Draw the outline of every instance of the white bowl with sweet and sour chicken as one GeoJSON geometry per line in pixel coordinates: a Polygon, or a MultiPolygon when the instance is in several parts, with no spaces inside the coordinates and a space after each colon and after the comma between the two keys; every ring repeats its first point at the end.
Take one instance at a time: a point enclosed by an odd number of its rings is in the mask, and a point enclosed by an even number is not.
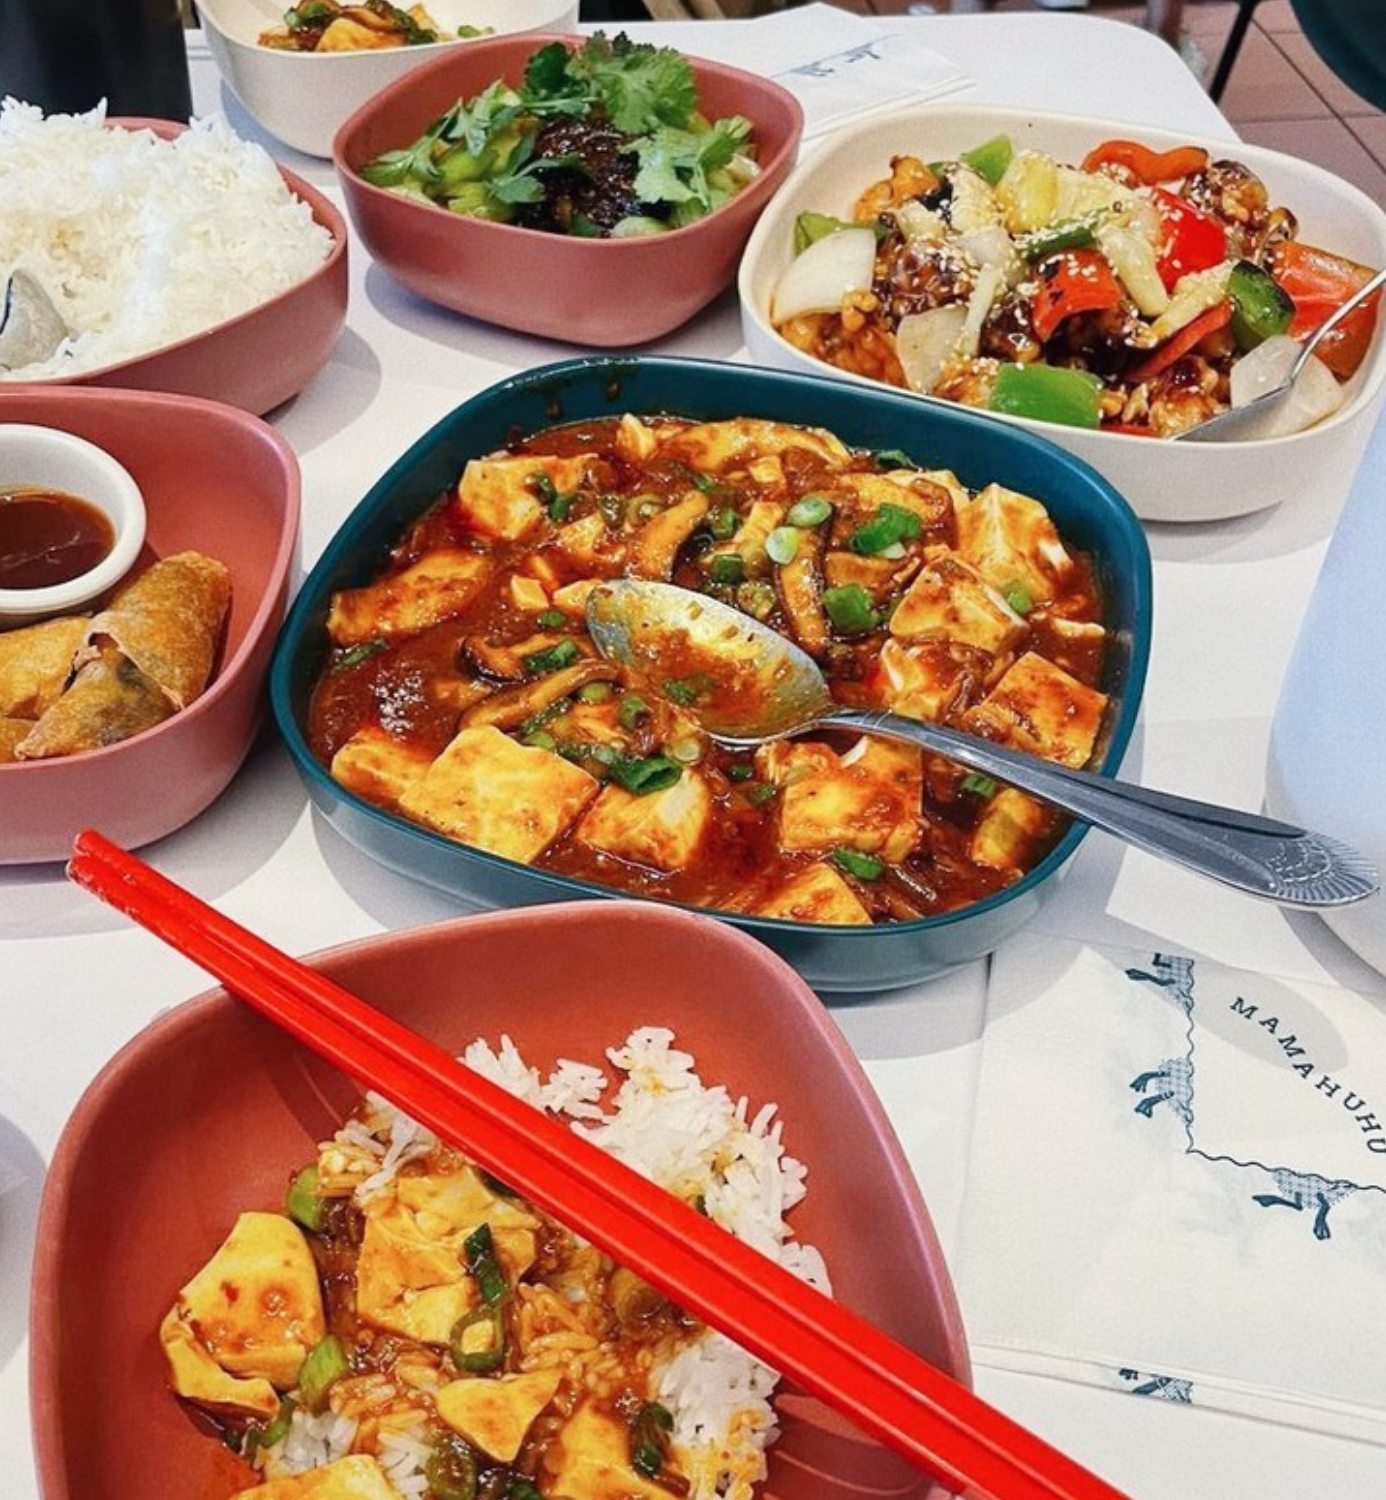
{"type": "Polygon", "coordinates": [[[1309,163],[1238,142],[1209,143],[1113,122],[1005,111],[932,108],[863,124],[812,157],[784,186],[748,244],[740,275],[743,322],[750,353],[764,364],[893,386],[928,399],[961,403],[1028,426],[1095,465],[1147,520],[1204,521],[1256,511],[1312,491],[1320,497],[1344,497],[1386,393],[1386,342],[1378,333],[1375,301],[1354,312],[1317,352],[1271,424],[1252,438],[1218,444],[1178,442],[1179,434],[1253,398],[1304,338],[1386,262],[1386,213],[1358,190],[1309,163]]]}

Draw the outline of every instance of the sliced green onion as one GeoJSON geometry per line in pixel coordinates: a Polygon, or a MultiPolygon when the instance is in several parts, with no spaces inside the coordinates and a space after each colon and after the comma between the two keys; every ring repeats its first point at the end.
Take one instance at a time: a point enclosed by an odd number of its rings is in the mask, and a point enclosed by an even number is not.
{"type": "Polygon", "coordinates": [[[702,759],[704,748],[701,740],[689,737],[673,741],[667,747],[669,757],[682,765],[695,764],[702,759]]]}
{"type": "Polygon", "coordinates": [[[796,502],[789,510],[786,516],[788,524],[795,527],[808,528],[816,527],[829,518],[833,512],[833,505],[821,496],[809,495],[796,502]]]}
{"type": "Polygon", "coordinates": [[[1034,609],[1034,601],[1027,587],[1018,580],[1012,580],[1006,584],[1002,592],[1006,601],[1016,613],[1023,616],[1028,614],[1034,609]]]}
{"type": "Polygon", "coordinates": [[[549,673],[571,665],[579,657],[579,650],[575,642],[570,639],[565,639],[548,648],[523,656],[522,663],[527,674],[535,676],[549,673]]]}
{"type": "Polygon", "coordinates": [[[625,694],[618,705],[617,716],[618,722],[624,730],[633,731],[641,720],[650,716],[651,711],[647,703],[636,694],[625,694]]]}
{"type": "Polygon", "coordinates": [[[546,629],[563,628],[568,622],[568,618],[562,611],[555,609],[547,609],[539,614],[536,618],[537,625],[546,629]]]}
{"type": "Polygon", "coordinates": [[[576,696],[581,701],[587,703],[600,703],[608,701],[613,695],[614,689],[609,682],[599,681],[586,684],[579,689],[576,696]]]}
{"type": "Polygon", "coordinates": [[[883,875],[886,866],[880,860],[849,847],[839,846],[832,851],[831,859],[842,870],[860,880],[870,882],[877,880],[883,875]]]}
{"type": "Polygon", "coordinates": [[[776,527],[768,537],[765,544],[766,553],[775,564],[784,565],[792,561],[796,555],[800,544],[800,529],[791,525],[776,527]]]}
{"type": "Polygon", "coordinates": [[[880,469],[887,470],[907,468],[912,469],[917,467],[915,461],[901,449],[884,449],[875,451],[873,455],[875,462],[880,469]]]}
{"type": "Polygon", "coordinates": [[[725,767],[725,773],[729,779],[735,782],[747,781],[753,778],[755,771],[754,766],[749,763],[736,763],[725,767]]]}
{"type": "Polygon", "coordinates": [[[705,523],[716,540],[729,540],[740,527],[740,518],[737,511],[729,506],[717,506],[708,512],[705,523]]]}
{"type": "Polygon", "coordinates": [[[264,1426],[252,1425],[246,1431],[244,1455],[252,1463],[256,1450],[272,1448],[288,1435],[296,1403],[288,1396],[281,1399],[276,1415],[264,1426]]]}
{"type": "Polygon", "coordinates": [[[474,1373],[488,1373],[501,1367],[505,1357],[506,1340],[502,1306],[498,1304],[473,1310],[457,1320],[450,1333],[449,1346],[454,1362],[459,1369],[474,1373]],[[469,1340],[467,1335],[470,1330],[484,1327],[488,1337],[483,1341],[469,1340]]]}
{"type": "Polygon", "coordinates": [[[735,553],[714,555],[709,564],[709,577],[713,583],[727,585],[736,585],[743,581],[745,570],[745,563],[741,556],[735,553]]]}
{"type": "Polygon", "coordinates": [[[737,591],[735,602],[737,607],[759,620],[766,620],[774,609],[776,602],[774,586],[762,580],[753,580],[740,585],[737,591]]]}
{"type": "Polygon", "coordinates": [[[962,791],[986,799],[993,797],[998,789],[998,783],[992,778],[980,773],[971,773],[964,778],[960,784],[962,791]]]}
{"type": "Polygon", "coordinates": [[[853,533],[849,540],[850,549],[862,555],[878,555],[893,545],[918,539],[922,533],[922,522],[916,512],[886,501],[873,516],[853,533]]]}
{"type": "Polygon", "coordinates": [[[825,590],[822,596],[823,607],[835,629],[843,635],[859,635],[874,629],[881,620],[872,603],[870,596],[861,585],[853,583],[825,590]]]}
{"type": "Polygon", "coordinates": [[[555,523],[560,524],[566,521],[577,498],[576,492],[556,493],[548,503],[547,509],[550,519],[555,523]]]}
{"type": "Polygon", "coordinates": [[[334,674],[351,669],[386,649],[389,643],[385,638],[376,638],[350,648],[331,665],[330,673],[334,674]]]}
{"type": "Polygon", "coordinates": [[[551,506],[555,500],[559,497],[559,493],[551,477],[546,473],[540,471],[530,476],[527,482],[527,486],[536,497],[547,506],[551,506]]]}
{"type": "Polygon", "coordinates": [[[329,1334],[315,1345],[306,1356],[300,1369],[297,1382],[303,1403],[312,1413],[321,1413],[326,1406],[331,1387],[340,1379],[350,1373],[350,1364],[346,1347],[339,1337],[329,1334]]]}
{"type": "Polygon", "coordinates": [[[285,1210],[288,1216],[304,1228],[315,1234],[322,1232],[326,1225],[325,1203],[318,1193],[319,1170],[316,1164],[309,1164],[298,1171],[290,1182],[285,1201],[285,1210]]]}
{"type": "Polygon", "coordinates": [[[719,483],[718,478],[684,466],[689,481],[700,491],[706,493],[716,489],[719,483]]]}
{"type": "Polygon", "coordinates": [[[652,1479],[661,1472],[667,1457],[669,1436],[673,1428],[672,1414],[659,1403],[647,1402],[642,1405],[631,1424],[630,1453],[631,1465],[640,1475],[652,1479]]]}
{"type": "Polygon", "coordinates": [[[521,738],[521,743],[528,747],[537,748],[548,751],[554,751],[557,747],[557,742],[554,736],[546,730],[541,728],[528,731],[521,738]]]}
{"type": "Polygon", "coordinates": [[[492,1234],[489,1223],[483,1223],[463,1241],[463,1263],[476,1282],[483,1302],[491,1307],[507,1294],[508,1287],[496,1256],[492,1234]]]}
{"type": "Polygon", "coordinates": [[[513,1198],[518,1196],[516,1189],[484,1169],[479,1169],[480,1178],[489,1191],[499,1197],[513,1198]]]}
{"type": "Polygon", "coordinates": [[[663,685],[662,693],[679,706],[689,707],[708,691],[714,685],[711,678],[701,672],[682,679],[669,679],[663,685]]]}
{"type": "Polygon", "coordinates": [[[772,783],[754,783],[744,787],[744,795],[753,806],[761,806],[769,802],[775,797],[777,789],[772,783]]]}
{"type": "Polygon", "coordinates": [[[677,783],[683,775],[681,767],[675,760],[662,756],[640,759],[617,757],[611,768],[614,779],[626,790],[636,796],[642,796],[667,789],[677,783]]]}
{"type": "Polygon", "coordinates": [[[529,1480],[517,1476],[512,1479],[508,1488],[505,1492],[505,1500],[543,1500],[541,1493],[529,1480]]]}

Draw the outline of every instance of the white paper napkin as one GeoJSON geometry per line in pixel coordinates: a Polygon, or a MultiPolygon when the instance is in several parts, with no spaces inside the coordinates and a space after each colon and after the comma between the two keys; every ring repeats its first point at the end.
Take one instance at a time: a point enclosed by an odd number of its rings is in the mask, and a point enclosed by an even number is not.
{"type": "Polygon", "coordinates": [[[959,1296],[975,1359],[981,1363],[1101,1384],[1143,1397],[1212,1407],[1386,1444],[1386,1001],[1323,985],[1277,979],[1175,955],[1113,950],[1031,935],[1009,944],[993,959],[974,1134],[958,1257],[959,1296]]]}

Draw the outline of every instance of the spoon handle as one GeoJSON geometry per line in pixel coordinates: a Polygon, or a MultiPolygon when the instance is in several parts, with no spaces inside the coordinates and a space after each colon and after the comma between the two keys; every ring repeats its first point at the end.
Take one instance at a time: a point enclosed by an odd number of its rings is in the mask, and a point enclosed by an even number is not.
{"type": "Polygon", "coordinates": [[[1268,818],[1187,799],[1060,765],[945,727],[880,711],[837,709],[817,722],[912,743],[1027,792],[1136,846],[1240,890],[1293,907],[1341,906],[1363,898],[1379,889],[1376,873],[1369,860],[1343,842],[1268,818]]]}

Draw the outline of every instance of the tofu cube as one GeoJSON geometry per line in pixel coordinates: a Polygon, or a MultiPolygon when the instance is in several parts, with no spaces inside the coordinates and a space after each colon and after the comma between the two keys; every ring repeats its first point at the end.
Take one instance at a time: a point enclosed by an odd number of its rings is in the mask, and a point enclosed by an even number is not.
{"type": "Polygon", "coordinates": [[[336,646],[351,646],[383,637],[416,633],[463,612],[475,598],[490,576],[491,564],[485,556],[460,548],[440,548],[425,555],[407,569],[361,588],[343,591],[334,595],[327,623],[328,633],[336,646]]]}
{"type": "Polygon", "coordinates": [[[910,511],[920,519],[924,532],[950,532],[954,511],[953,497],[947,488],[913,470],[898,470],[885,473],[853,473],[840,476],[834,483],[834,492],[846,491],[851,512],[863,521],[888,503],[910,511]]]}
{"type": "Polygon", "coordinates": [[[601,1410],[591,1401],[584,1401],[557,1434],[544,1453],[544,1466],[551,1478],[545,1492],[569,1500],[668,1500],[669,1491],[637,1472],[631,1465],[629,1428],[615,1416],[601,1410]]]}
{"type": "Polygon", "coordinates": [[[421,778],[410,785],[400,799],[400,810],[416,821],[448,837],[523,863],[531,862],[572,825],[599,788],[591,775],[548,750],[520,745],[492,725],[462,729],[421,778]]]}
{"type": "Polygon", "coordinates": [[[938,637],[976,647],[998,658],[1012,651],[1027,633],[1027,623],[985,579],[964,559],[952,551],[926,560],[890,619],[890,634],[903,639],[938,637]]]}
{"type": "Polygon", "coordinates": [[[973,862],[995,869],[1020,873],[1029,867],[1043,842],[1053,830],[1056,820],[1053,810],[1028,795],[1013,788],[1003,787],[990,798],[972,834],[969,853],[973,862]]]}
{"type": "Polygon", "coordinates": [[[761,419],[738,418],[696,425],[678,433],[664,445],[664,456],[677,460],[702,473],[722,475],[771,455],[782,456],[796,450],[807,452],[820,462],[834,468],[845,468],[850,461],[850,453],[838,438],[827,431],[761,419]]]}
{"type": "Polygon", "coordinates": [[[1072,767],[1082,767],[1089,760],[1107,702],[1107,695],[1084,684],[1044,658],[1027,651],[1003,675],[988,696],[962,716],[962,726],[971,732],[1072,767]]]}
{"type": "Polygon", "coordinates": [[[1003,592],[1015,583],[1025,590],[1035,604],[1055,598],[1074,564],[1043,504],[993,482],[957,511],[957,551],[995,588],[1003,592]]]}
{"type": "Polygon", "coordinates": [[[398,1493],[388,1481],[376,1458],[365,1454],[352,1454],[321,1467],[297,1474],[275,1478],[261,1485],[239,1492],[235,1500],[398,1500],[398,1493]]]}
{"type": "Polygon", "coordinates": [[[492,1458],[507,1464],[515,1459],[532,1423],[553,1399],[563,1378],[559,1370],[539,1370],[526,1373],[504,1375],[494,1378],[464,1378],[447,1383],[436,1392],[435,1403],[439,1416],[447,1425],[492,1458]]]}
{"type": "Polygon", "coordinates": [[[842,845],[898,863],[916,847],[922,835],[922,757],[918,748],[865,736],[841,756],[827,745],[813,742],[779,742],[756,752],[761,774],[780,789],[778,835],[780,847],[787,852],[827,852],[842,845]]]}
{"type": "Polygon", "coordinates": [[[580,487],[593,455],[556,456],[520,455],[470,460],[459,482],[456,497],[456,511],[470,529],[489,540],[520,541],[540,524],[548,512],[537,494],[539,478],[546,478],[558,493],[568,493],[580,487]]]}
{"type": "Polygon", "coordinates": [[[758,915],[796,921],[830,925],[870,925],[870,916],[849,884],[835,868],[823,862],[816,862],[797,872],[768,899],[761,902],[755,909],[758,915]]]}
{"type": "Polygon", "coordinates": [[[386,806],[394,806],[408,787],[426,773],[434,758],[429,751],[395,739],[377,726],[366,726],[351,737],[333,756],[330,769],[333,779],[351,791],[371,802],[386,806]]]}
{"type": "Polygon", "coordinates": [[[668,872],[684,869],[696,858],[711,822],[712,796],[703,777],[687,769],[678,781],[664,790],[639,797],[614,784],[606,785],[578,826],[574,835],[579,843],[638,865],[668,872]]]}
{"type": "Polygon", "coordinates": [[[508,590],[511,601],[518,609],[529,612],[541,612],[549,608],[549,596],[544,586],[539,580],[519,573],[511,574],[508,584],[508,590]]]}
{"type": "Polygon", "coordinates": [[[942,722],[980,681],[976,666],[956,657],[948,642],[927,640],[909,645],[891,637],[882,648],[879,658],[885,704],[898,714],[933,722],[942,722]]]}

